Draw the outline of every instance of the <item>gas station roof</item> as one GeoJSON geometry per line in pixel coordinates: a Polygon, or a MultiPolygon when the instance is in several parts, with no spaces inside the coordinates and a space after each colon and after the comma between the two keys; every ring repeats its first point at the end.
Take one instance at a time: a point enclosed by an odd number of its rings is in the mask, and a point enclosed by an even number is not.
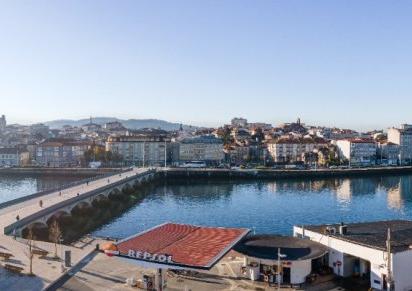
{"type": "Polygon", "coordinates": [[[111,254],[125,258],[155,265],[161,265],[172,269],[175,267],[195,269],[209,269],[227,253],[235,245],[251,231],[249,229],[237,228],[205,227],[192,225],[171,223],[165,223],[133,236],[125,239],[116,243],[117,250],[108,250],[111,254]]]}

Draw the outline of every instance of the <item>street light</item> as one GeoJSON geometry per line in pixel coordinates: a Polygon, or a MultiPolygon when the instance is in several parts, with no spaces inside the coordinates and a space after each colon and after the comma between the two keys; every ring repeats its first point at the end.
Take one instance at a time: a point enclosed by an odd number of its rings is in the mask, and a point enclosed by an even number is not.
{"type": "Polygon", "coordinates": [[[65,270],[63,256],[63,237],[61,236],[60,235],[59,240],[61,247],[61,272],[63,273],[65,270]]]}
{"type": "Polygon", "coordinates": [[[281,248],[278,248],[277,261],[277,280],[278,290],[280,290],[280,277],[281,273],[280,271],[281,263],[280,259],[282,258],[286,258],[288,256],[285,254],[281,254],[280,249],[281,248]]]}

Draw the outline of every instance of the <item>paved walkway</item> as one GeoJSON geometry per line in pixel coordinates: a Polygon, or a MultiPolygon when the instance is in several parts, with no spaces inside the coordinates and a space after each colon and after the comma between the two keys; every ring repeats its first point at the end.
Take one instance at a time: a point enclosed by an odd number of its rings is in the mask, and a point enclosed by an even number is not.
{"type": "MultiPolygon", "coordinates": [[[[125,285],[127,278],[141,279],[144,273],[146,275],[154,274],[156,270],[147,269],[134,265],[130,264],[115,257],[109,257],[102,253],[96,253],[84,266],[75,273],[61,286],[56,290],[63,291],[75,291],[80,290],[89,291],[112,290],[141,290],[125,285]]],[[[276,286],[269,286],[262,282],[254,282],[237,276],[234,267],[238,263],[242,262],[242,258],[234,257],[229,253],[214,267],[209,271],[203,271],[188,275],[177,274],[170,272],[167,273],[167,286],[164,290],[171,291],[205,291],[214,290],[218,291],[267,290],[273,291],[278,290],[276,286]]],[[[282,291],[302,290],[319,291],[344,291],[342,288],[338,289],[334,284],[319,286],[315,289],[297,289],[282,287],[282,291]]]]}
{"type": "MultiPolygon", "coordinates": [[[[0,267],[0,290],[29,290],[33,291],[40,290],[62,275],[61,266],[61,261],[54,258],[54,244],[45,242],[38,241],[34,242],[35,247],[50,252],[47,256],[43,258],[35,256],[33,262],[33,271],[36,277],[26,276],[29,272],[29,268],[28,245],[26,240],[22,239],[15,240],[10,236],[3,235],[3,229],[16,221],[16,216],[19,215],[21,219],[37,212],[42,209],[46,208],[70,198],[80,195],[107,185],[109,179],[111,183],[127,179],[127,177],[141,173],[148,169],[135,168],[120,175],[118,174],[93,181],[75,186],[64,190],[61,194],[57,191],[38,198],[31,199],[5,208],[0,210],[0,252],[13,253],[13,257],[7,261],[0,261],[0,265],[10,264],[24,268],[23,275],[14,275],[0,267]],[[43,207],[39,207],[39,200],[43,200],[43,207]]],[[[91,252],[99,241],[87,238],[84,238],[72,245],[68,246],[58,246],[58,255],[61,256],[63,250],[71,250],[72,263],[74,264],[91,252]]]]}

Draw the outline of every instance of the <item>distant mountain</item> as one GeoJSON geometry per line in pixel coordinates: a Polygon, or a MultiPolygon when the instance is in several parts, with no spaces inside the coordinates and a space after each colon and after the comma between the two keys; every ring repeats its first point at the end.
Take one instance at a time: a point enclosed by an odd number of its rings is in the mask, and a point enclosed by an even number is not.
{"type": "MultiPolygon", "coordinates": [[[[116,118],[110,117],[95,117],[97,118],[92,118],[92,122],[98,124],[102,125],[108,122],[116,121],[120,122],[127,128],[131,129],[154,128],[159,128],[170,131],[173,130],[177,130],[181,127],[179,123],[174,123],[162,120],[154,119],[132,119],[124,120],[116,118]]],[[[81,126],[90,122],[90,119],[71,120],[69,119],[63,119],[59,120],[55,120],[46,122],[43,123],[47,125],[52,129],[61,129],[64,125],[77,126],[81,126]]],[[[196,126],[184,125],[183,126],[184,129],[197,128],[196,126]]]]}

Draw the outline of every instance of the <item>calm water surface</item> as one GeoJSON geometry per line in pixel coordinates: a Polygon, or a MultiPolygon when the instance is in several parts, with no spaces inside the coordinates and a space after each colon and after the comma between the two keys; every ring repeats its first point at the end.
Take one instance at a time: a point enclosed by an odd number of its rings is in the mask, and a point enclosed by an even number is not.
{"type": "Polygon", "coordinates": [[[82,179],[81,177],[59,176],[53,177],[31,176],[26,177],[22,176],[2,175],[0,173],[0,203],[45,190],[57,188],[72,182],[82,179]]]}
{"type": "Polygon", "coordinates": [[[291,234],[293,225],[365,221],[395,219],[412,219],[412,175],[404,176],[369,177],[365,178],[313,180],[285,180],[273,182],[268,181],[260,182],[224,182],[220,181],[170,183],[159,186],[139,204],[136,205],[117,219],[95,231],[94,234],[99,236],[126,237],[151,227],[168,221],[201,225],[235,227],[246,227],[254,230],[258,233],[268,233],[291,234]]]}

